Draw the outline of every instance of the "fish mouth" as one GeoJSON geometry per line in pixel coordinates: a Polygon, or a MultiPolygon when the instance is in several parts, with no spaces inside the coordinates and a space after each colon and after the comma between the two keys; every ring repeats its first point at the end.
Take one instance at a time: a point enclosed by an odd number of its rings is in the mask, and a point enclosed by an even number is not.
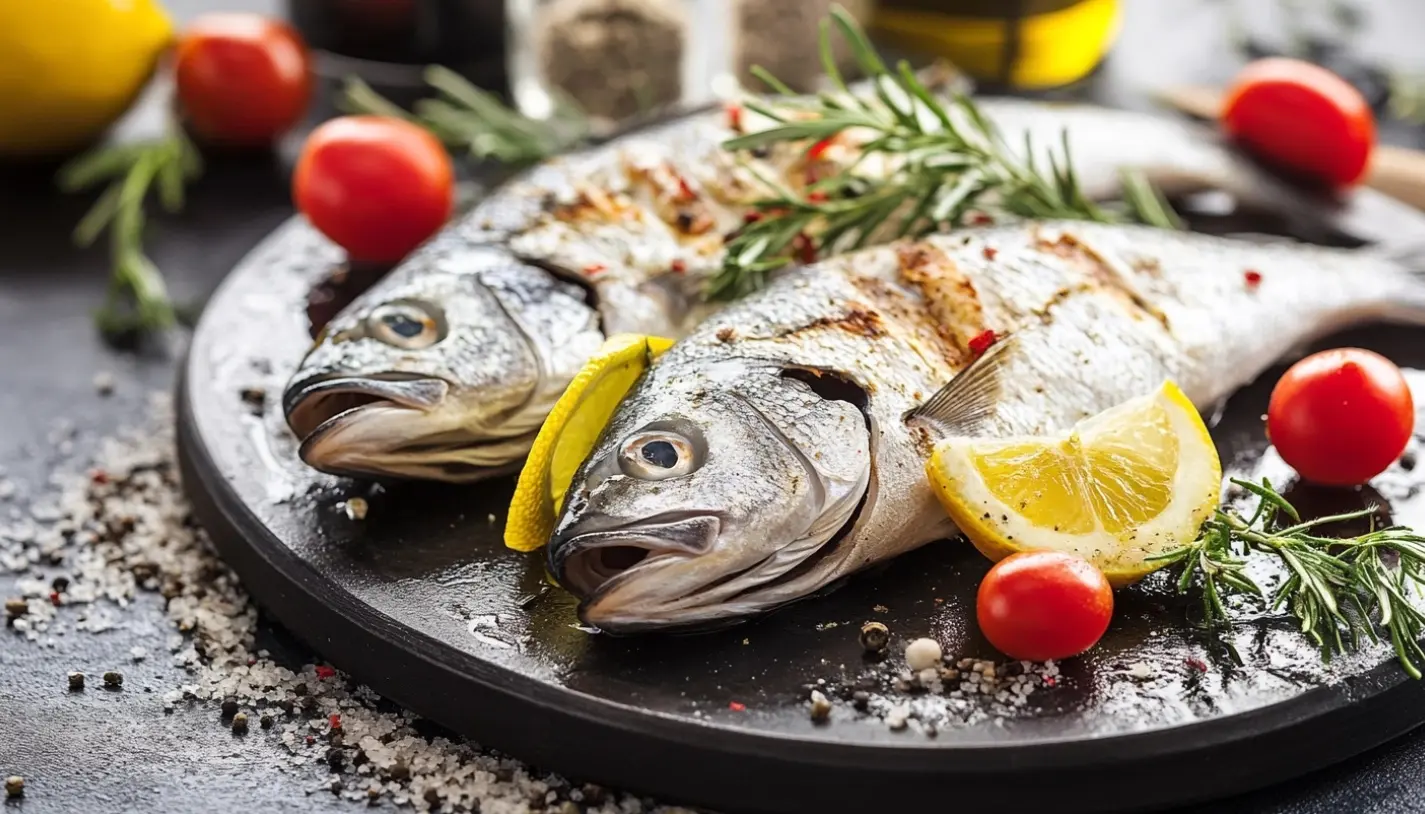
{"type": "Polygon", "coordinates": [[[722,522],[717,515],[709,513],[676,513],[641,519],[630,524],[590,531],[568,530],[557,535],[550,545],[550,566],[560,583],[581,599],[593,597],[612,588],[616,579],[625,578],[649,558],[695,556],[711,549],[720,533],[722,522]]]}
{"type": "Polygon", "coordinates": [[[673,631],[687,633],[724,627],[799,597],[781,597],[778,589],[795,582],[835,549],[840,539],[799,541],[749,563],[719,550],[718,542],[727,525],[716,512],[680,512],[661,515],[614,528],[559,534],[550,545],[549,568],[560,584],[581,600],[578,611],[581,621],[612,635],[673,631]]]}
{"type": "Polygon", "coordinates": [[[533,443],[536,431],[497,437],[468,429],[448,398],[451,386],[441,378],[395,374],[372,377],[323,377],[292,384],[283,398],[288,425],[300,441],[299,456],[308,465],[327,474],[366,479],[429,479],[453,482],[468,482],[512,471],[533,443]]]}

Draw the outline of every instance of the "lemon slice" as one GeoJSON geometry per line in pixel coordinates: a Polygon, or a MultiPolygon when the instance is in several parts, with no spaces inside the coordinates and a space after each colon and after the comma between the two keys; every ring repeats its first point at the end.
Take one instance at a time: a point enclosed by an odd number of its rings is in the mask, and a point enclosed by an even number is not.
{"type": "Polygon", "coordinates": [[[579,466],[583,463],[624,397],[653,360],[674,343],[669,339],[629,334],[608,337],[599,350],[576,375],[543,424],[522,469],[511,502],[505,529],[505,544],[516,551],[534,551],[546,544],[552,532],[565,495],[579,466]]]}
{"type": "Polygon", "coordinates": [[[1065,436],[998,439],[955,436],[938,443],[926,468],[934,491],[954,521],[978,549],[994,562],[1019,551],[1048,549],[1076,554],[1096,564],[1115,586],[1134,582],[1159,567],[1149,559],[1191,541],[1219,503],[1222,473],[1218,453],[1197,410],[1174,383],[1167,382],[1156,392],[1130,400],[1083,421],[1065,436]]]}

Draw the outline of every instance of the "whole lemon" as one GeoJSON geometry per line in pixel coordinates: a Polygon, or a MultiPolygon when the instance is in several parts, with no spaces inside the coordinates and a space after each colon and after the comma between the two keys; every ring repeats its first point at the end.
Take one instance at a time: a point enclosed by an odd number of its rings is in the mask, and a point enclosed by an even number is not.
{"type": "Polygon", "coordinates": [[[148,80],[174,33],[169,17],[154,0],[0,0],[0,158],[63,154],[87,145],[126,111],[148,80]]]}

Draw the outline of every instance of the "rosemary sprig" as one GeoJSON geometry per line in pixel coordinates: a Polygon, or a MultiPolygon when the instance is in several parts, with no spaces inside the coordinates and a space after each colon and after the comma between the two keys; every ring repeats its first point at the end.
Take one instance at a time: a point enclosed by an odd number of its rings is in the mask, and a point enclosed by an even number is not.
{"type": "Polygon", "coordinates": [[[1154,559],[1159,563],[1180,567],[1177,583],[1180,592],[1201,589],[1204,621],[1217,629],[1231,627],[1231,614],[1224,600],[1228,595],[1244,595],[1264,602],[1271,610],[1285,609],[1299,621],[1301,631],[1320,647],[1324,660],[1359,645],[1362,640],[1379,641],[1382,629],[1410,677],[1420,679],[1425,653],[1419,642],[1425,630],[1425,616],[1412,601],[1416,587],[1425,581],[1425,537],[1403,527],[1382,528],[1351,538],[1324,537],[1316,533],[1322,526],[1372,517],[1374,508],[1303,521],[1293,506],[1265,480],[1258,484],[1235,479],[1231,482],[1257,496],[1256,510],[1247,518],[1232,510],[1219,510],[1195,542],[1154,559]],[[1288,576],[1269,594],[1244,574],[1249,556],[1276,557],[1288,576]],[[1281,526],[1283,516],[1291,524],[1281,526]]]}
{"type": "Polygon", "coordinates": [[[553,115],[547,120],[534,120],[505,105],[498,97],[473,85],[456,72],[441,66],[429,66],[424,73],[426,81],[436,93],[435,97],[416,101],[413,115],[386,99],[361,80],[352,76],[346,80],[341,99],[341,107],[348,112],[403,118],[427,128],[451,150],[463,151],[479,160],[487,159],[514,166],[526,166],[583,142],[589,135],[587,117],[568,100],[559,99],[553,115]]]}
{"type": "Polygon", "coordinates": [[[108,186],[73,231],[74,242],[81,247],[89,246],[107,229],[109,233],[112,272],[104,304],[95,314],[99,327],[106,335],[167,330],[177,323],[177,314],[160,271],[143,250],[142,239],[146,220],[145,203],[151,190],[156,188],[160,205],[171,214],[183,208],[185,185],[202,174],[200,153],[175,121],[161,138],[139,143],[99,147],[74,159],[59,169],[55,182],[66,192],[83,191],[108,181],[108,186]]]}
{"type": "Polygon", "coordinates": [[[833,88],[814,97],[799,96],[769,73],[754,67],[757,76],[780,95],[769,102],[749,98],[745,107],[773,121],[775,126],[728,140],[729,150],[752,150],[788,142],[806,142],[809,159],[830,140],[854,128],[869,134],[853,164],[796,192],[766,178],[760,180],[774,192],[755,205],[762,215],[730,241],[722,270],[710,281],[709,297],[731,299],[761,286],[767,271],[827,251],[861,247],[884,227],[897,237],[916,236],[962,224],[975,212],[1039,219],[1059,218],[1114,222],[1131,219],[1169,227],[1177,224],[1166,203],[1140,175],[1125,213],[1102,207],[1087,198],[1074,173],[1066,133],[1058,155],[1052,150],[1039,159],[1027,136],[1022,157],[1007,148],[996,129],[963,93],[937,100],[904,61],[890,70],[856,22],[839,6],[821,26],[822,65],[833,88]],[[847,42],[858,66],[874,87],[873,99],[853,96],[832,55],[832,28],[847,42]],[[873,177],[856,171],[876,155],[895,163],[893,171],[873,177]]]}

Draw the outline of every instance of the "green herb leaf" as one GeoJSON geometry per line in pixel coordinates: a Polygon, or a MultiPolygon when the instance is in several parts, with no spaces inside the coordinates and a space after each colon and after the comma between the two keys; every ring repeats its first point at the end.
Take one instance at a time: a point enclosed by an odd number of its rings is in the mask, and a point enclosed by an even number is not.
{"type": "Polygon", "coordinates": [[[1425,632],[1425,613],[1416,606],[1418,589],[1425,578],[1425,537],[1401,526],[1374,530],[1360,536],[1345,538],[1322,537],[1310,533],[1321,526],[1374,516],[1373,508],[1302,521],[1296,509],[1265,480],[1260,484],[1235,479],[1231,482],[1256,497],[1258,503],[1247,519],[1235,511],[1223,510],[1206,523],[1198,540],[1153,560],[1180,569],[1175,583],[1183,594],[1195,587],[1202,592],[1205,621],[1210,627],[1230,627],[1230,606],[1223,600],[1234,595],[1265,602],[1272,610],[1284,609],[1296,618],[1300,631],[1319,646],[1324,660],[1359,645],[1362,640],[1379,641],[1383,630],[1404,669],[1412,678],[1421,678],[1419,666],[1425,659],[1419,640],[1425,632]],[[1269,595],[1243,572],[1249,559],[1274,558],[1290,575],[1269,595]],[[1279,513],[1296,521],[1295,525],[1278,528],[1274,520],[1279,513]],[[1397,562],[1388,566],[1384,551],[1397,562]]]}
{"type": "MultiPolygon", "coordinates": [[[[884,226],[888,235],[916,237],[947,227],[960,227],[977,207],[1019,217],[1119,221],[1128,218],[1163,227],[1179,223],[1166,202],[1140,174],[1124,194],[1130,198],[1126,215],[1108,211],[1091,201],[1078,183],[1065,137],[1060,153],[1049,153],[1049,173],[1040,173],[1032,148],[1021,157],[1005,147],[999,134],[969,98],[956,94],[948,102],[934,97],[905,62],[890,69],[855,20],[838,6],[822,27],[820,55],[833,91],[814,97],[799,97],[769,73],[755,68],[754,73],[782,96],[771,100],[747,100],[745,107],[778,123],[774,127],[729,139],[724,146],[733,152],[792,142],[814,144],[854,130],[869,132],[868,141],[858,146],[862,157],[880,152],[895,166],[886,176],[872,177],[858,173],[860,160],[798,193],[781,190],[756,204],[771,220],[792,219],[818,255],[862,245],[884,226]],[[848,44],[851,55],[872,86],[874,99],[852,96],[832,56],[832,32],[848,44]],[[814,192],[828,199],[818,207],[807,196],[814,192]]],[[[734,239],[706,293],[712,299],[736,296],[759,287],[767,272],[791,261],[786,244],[775,240],[757,242],[734,239]]],[[[764,221],[748,228],[764,234],[773,229],[764,221]]]]}
{"type": "Polygon", "coordinates": [[[59,170],[55,180],[62,190],[71,192],[86,189],[106,180],[110,183],[76,227],[72,236],[77,246],[89,246],[107,229],[110,235],[111,275],[105,305],[96,315],[96,323],[105,334],[167,330],[176,324],[176,313],[160,271],[142,250],[142,235],[146,219],[144,208],[149,192],[155,188],[166,211],[178,212],[184,204],[184,187],[201,173],[202,163],[196,148],[176,123],[171,123],[168,133],[158,139],[132,144],[99,147],[74,159],[59,170]]]}
{"type": "Polygon", "coordinates": [[[569,99],[557,98],[554,114],[548,121],[536,121],[505,105],[498,97],[469,83],[463,76],[441,66],[430,66],[425,73],[425,80],[438,95],[416,102],[414,114],[387,100],[358,78],[350,77],[346,81],[338,104],[347,112],[398,118],[416,123],[431,131],[448,149],[466,152],[475,159],[487,159],[514,166],[526,166],[582,143],[588,136],[588,119],[569,99]]]}

